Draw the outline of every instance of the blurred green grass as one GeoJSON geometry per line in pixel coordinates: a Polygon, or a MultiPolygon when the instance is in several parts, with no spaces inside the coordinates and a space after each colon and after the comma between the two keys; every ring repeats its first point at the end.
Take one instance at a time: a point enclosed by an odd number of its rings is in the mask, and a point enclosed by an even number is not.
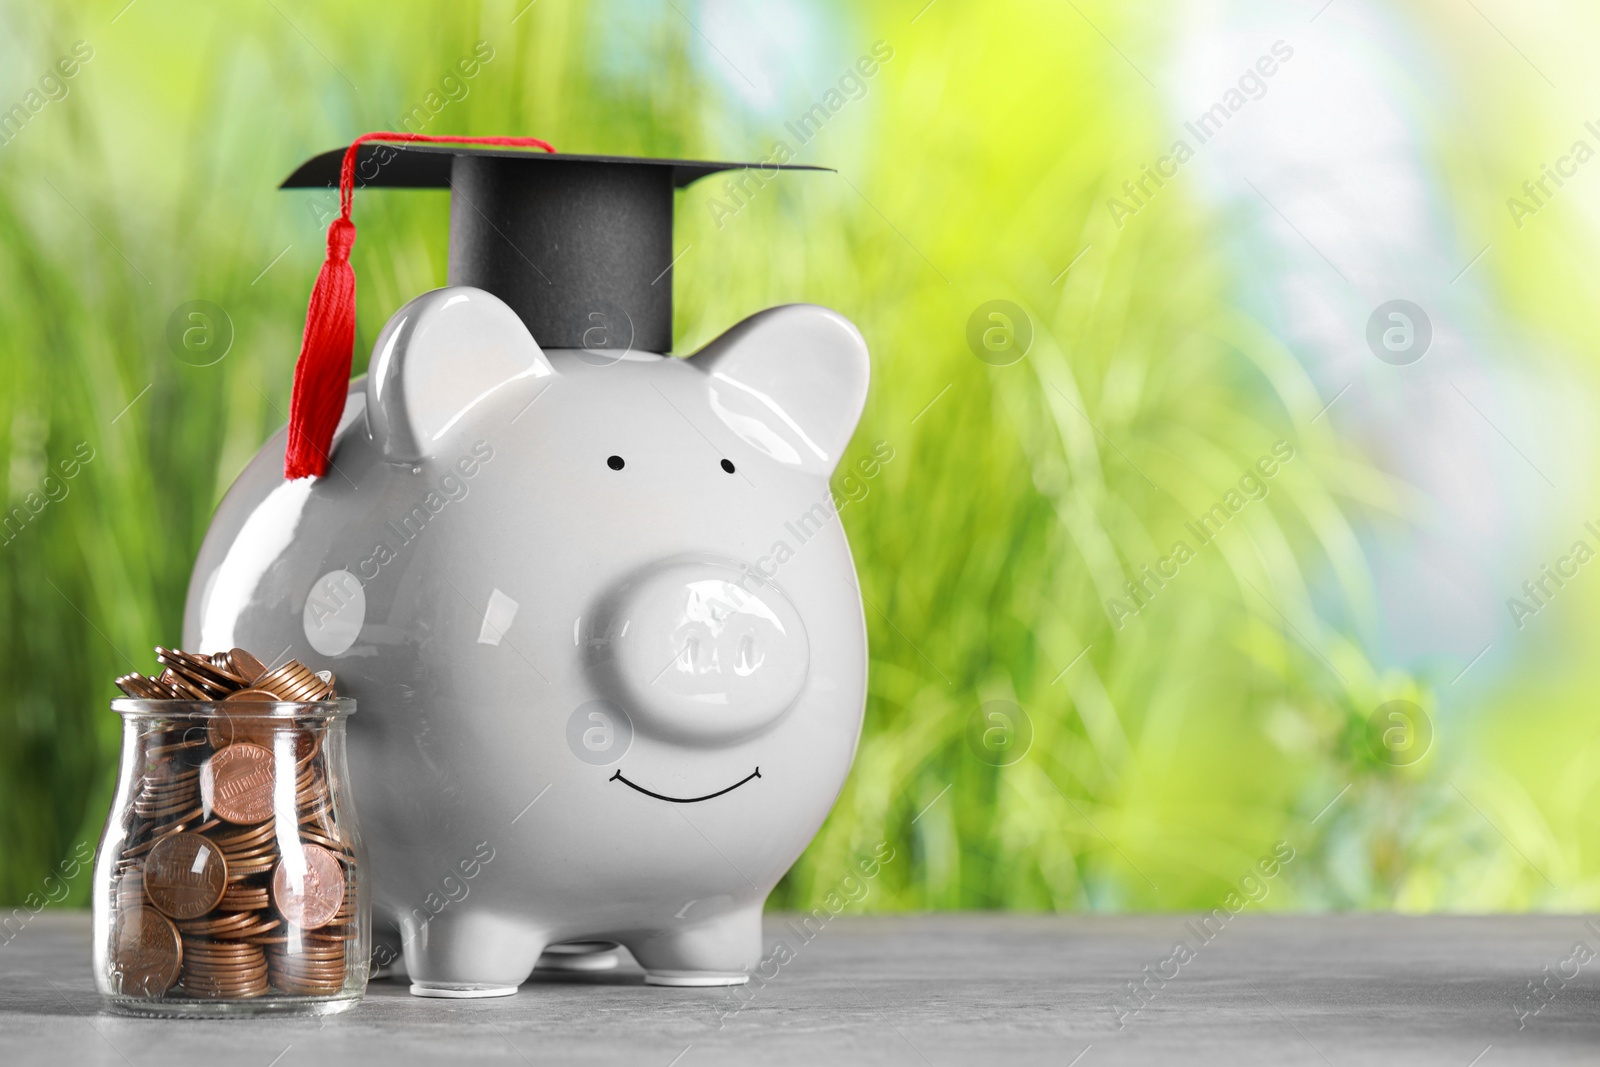
{"type": "MultiPolygon", "coordinates": [[[[1030,0],[916,11],[895,2],[814,9],[813,66],[782,67],[772,110],[740,106],[734,76],[672,5],[544,3],[286,5],[223,11],[146,3],[3,9],[18,86],[82,38],[96,56],[0,155],[0,452],[13,504],[82,440],[97,453],[70,488],[0,552],[0,901],[21,901],[80,840],[95,840],[110,794],[118,744],[109,681],[176,637],[191,559],[222,490],[283,416],[329,194],[273,191],[294,163],[364,130],[390,127],[482,39],[496,50],[465,98],[444,107],[427,132],[539,134],[568,151],[759,159],[844,67],[882,38],[897,54],[800,157],[842,174],[785,178],[717,227],[710,183],[681,194],[676,279],[677,349],[690,351],[754,309],[798,299],[834,306],[861,326],[874,353],[874,388],[848,464],[881,439],[897,454],[844,516],[867,598],[873,661],[865,732],[854,773],[823,831],[774,896],[774,905],[812,907],[881,840],[897,849],[864,908],[1136,909],[1210,907],[1279,839],[1297,849],[1296,876],[1267,906],[1450,905],[1448,890],[1419,891],[1398,845],[1432,831],[1470,854],[1424,874],[1461,878],[1489,859],[1510,872],[1482,906],[1526,904],[1532,877],[1426,800],[1431,764],[1396,771],[1371,755],[1364,722],[1384,699],[1434,700],[1413,680],[1373,669],[1356,639],[1320,617],[1369,618],[1372,596],[1355,527],[1399,508],[1400,491],[1312,420],[1323,404],[1284,345],[1232,308],[1229,270],[1204,214],[1178,185],[1164,194],[1159,223],[1113,227],[1102,200],[1167,138],[1161,106],[1071,7],[1030,0]],[[1280,439],[1297,449],[1269,488],[1137,618],[1114,628],[1103,604],[1280,439]],[[181,363],[163,339],[171,310],[193,298],[222,305],[237,331],[232,351],[213,367],[181,363]],[[1023,305],[1036,333],[1026,360],[992,368],[966,348],[968,315],[994,297],[1023,305]],[[1032,725],[1032,747],[1009,767],[981,761],[966,741],[971,718],[994,699],[1020,704],[1032,725]],[[1315,612],[1311,588],[1336,590],[1338,611],[1315,612]]],[[[441,194],[364,193],[358,198],[359,372],[381,323],[407,298],[444,282],[447,206],[441,194]]],[[[1085,15],[1151,55],[1161,50],[1156,4],[1081,3],[1085,15]]]]}

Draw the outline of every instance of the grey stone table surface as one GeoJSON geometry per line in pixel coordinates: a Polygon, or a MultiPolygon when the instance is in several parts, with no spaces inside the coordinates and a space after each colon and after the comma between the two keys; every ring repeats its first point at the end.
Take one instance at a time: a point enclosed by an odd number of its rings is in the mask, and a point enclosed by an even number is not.
{"type": "Polygon", "coordinates": [[[1080,1067],[1125,1063],[1311,1064],[1320,1067],[1394,1063],[1466,1067],[1600,1062],[1600,959],[1600,924],[1578,916],[1453,917],[1240,915],[1204,941],[1192,916],[1028,916],[987,914],[837,917],[804,943],[783,915],[767,916],[767,946],[783,940],[794,954],[754,993],[648,987],[630,962],[607,974],[560,982],[536,976],[513,998],[477,1001],[423,1000],[409,996],[404,981],[376,981],[355,1011],[323,1020],[165,1021],[106,1015],[92,988],[87,915],[44,912],[0,948],[0,1064],[227,1065],[269,1067],[315,1064],[622,1063],[644,1067],[702,1067],[713,1064],[894,1064],[1036,1063],[1080,1067]],[[1533,1000],[1528,983],[1549,976],[1546,993],[1533,1000]],[[1140,1000],[1127,987],[1136,979],[1148,990],[1140,1000]]]}

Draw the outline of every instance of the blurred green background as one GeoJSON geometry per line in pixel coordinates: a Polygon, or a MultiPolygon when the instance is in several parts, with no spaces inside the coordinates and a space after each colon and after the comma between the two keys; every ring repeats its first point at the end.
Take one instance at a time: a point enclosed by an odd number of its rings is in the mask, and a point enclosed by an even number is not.
{"type": "MultiPolygon", "coordinates": [[[[1296,853],[1261,908],[1590,909],[1600,905],[1592,642],[1598,577],[1584,572],[1522,631],[1502,604],[1596,518],[1593,431],[1595,175],[1582,171],[1519,227],[1504,202],[1579,136],[1599,78],[1579,48],[1600,18],[1577,4],[1222,4],[1203,16],[1179,4],[1035,0],[772,4],[638,0],[219,5],[111,2],[0,6],[0,110],[14,108],[0,153],[0,469],[16,526],[0,540],[0,903],[18,904],[102,825],[119,749],[110,682],[176,639],[191,562],[218,498],[286,412],[293,364],[333,194],[274,190],[297,162],[370,129],[545,136],[564,151],[763,160],[777,141],[839,175],[786,175],[728,215],[716,180],[679,194],[676,350],[690,352],[753,310],[794,300],[828,304],[859,323],[873,351],[875,383],[854,453],[886,440],[896,456],[844,514],[869,606],[872,670],[863,746],[836,810],[772,903],[811,908],[880,840],[897,849],[862,909],[1136,910],[1213,907],[1280,840],[1296,853]],[[1432,364],[1545,383],[1566,406],[1480,413],[1483,447],[1534,453],[1558,494],[1529,503],[1510,452],[1492,475],[1465,454],[1432,484],[1470,484],[1501,534],[1475,542],[1472,610],[1488,629],[1441,654],[1411,639],[1463,611],[1385,586],[1452,512],[1407,465],[1431,431],[1395,439],[1359,412],[1426,409],[1363,344],[1368,312],[1389,293],[1346,292],[1308,198],[1280,183],[1241,221],[1231,157],[1216,149],[1122,218],[1107,203],[1278,38],[1297,56],[1227,132],[1292,104],[1302,70],[1328,84],[1342,58],[1401,116],[1395,155],[1416,180],[1366,188],[1373,216],[1425,220],[1441,255],[1432,364]],[[1133,617],[1108,604],[1281,441],[1294,450],[1251,503],[1133,617]],[[991,299],[1017,304],[1033,340],[1022,358],[995,366],[968,344],[969,320],[991,299]],[[226,310],[232,346],[218,362],[168,342],[174,309],[198,299],[226,310]],[[893,54],[804,144],[789,128],[879,41],[893,54]],[[1342,307],[1309,342],[1303,273],[1283,248],[1310,263],[1342,307]],[[1347,398],[1317,364],[1330,351],[1362,364],[1361,384],[1347,398]],[[76,452],[94,456],[39,507],[44,477],[76,452]],[[475,77],[449,80],[460,59],[488,49],[475,77]],[[1185,89],[1217,54],[1225,76],[1185,89]],[[74,76],[51,75],[80,41],[74,76]]],[[[357,371],[386,318],[412,295],[444,283],[448,202],[442,192],[359,194],[357,371]]],[[[1446,376],[1428,403],[1468,405],[1494,387],[1446,376]]],[[[1311,110],[1297,127],[1311,143],[1340,134],[1311,110]]],[[[87,903],[86,873],[68,903],[87,903]]]]}

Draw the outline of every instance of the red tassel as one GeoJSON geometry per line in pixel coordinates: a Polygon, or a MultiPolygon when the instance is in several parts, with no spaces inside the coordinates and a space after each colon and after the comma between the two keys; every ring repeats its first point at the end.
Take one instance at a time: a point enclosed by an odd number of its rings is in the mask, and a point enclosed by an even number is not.
{"type": "Polygon", "coordinates": [[[350,375],[355,328],[356,302],[355,274],[348,258],[357,233],[351,218],[357,150],[362,143],[378,140],[409,142],[478,144],[512,147],[536,147],[553,154],[555,148],[538,138],[438,136],[373,131],[355,139],[347,149],[341,164],[340,195],[341,213],[327,229],[327,255],[312,290],[293,387],[284,469],[287,480],[326,474],[335,430],[344,409],[350,375]]]}
{"type": "Polygon", "coordinates": [[[327,240],[327,254],[312,291],[293,388],[285,462],[285,478],[292,479],[325,474],[333,436],[344,407],[351,366],[355,326],[355,275],[348,258],[356,235],[354,224],[341,216],[330,224],[327,240]]]}

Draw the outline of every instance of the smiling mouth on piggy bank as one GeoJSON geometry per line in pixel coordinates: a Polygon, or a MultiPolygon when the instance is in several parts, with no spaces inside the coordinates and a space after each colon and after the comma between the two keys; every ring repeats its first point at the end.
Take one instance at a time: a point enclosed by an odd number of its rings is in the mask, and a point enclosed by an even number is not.
{"type": "Polygon", "coordinates": [[[618,781],[641,793],[654,798],[673,803],[694,803],[719,797],[740,787],[753,779],[762,777],[758,765],[752,773],[739,781],[723,789],[702,796],[687,798],[671,797],[644,788],[626,778],[619,768],[608,781],[618,781]]]}

